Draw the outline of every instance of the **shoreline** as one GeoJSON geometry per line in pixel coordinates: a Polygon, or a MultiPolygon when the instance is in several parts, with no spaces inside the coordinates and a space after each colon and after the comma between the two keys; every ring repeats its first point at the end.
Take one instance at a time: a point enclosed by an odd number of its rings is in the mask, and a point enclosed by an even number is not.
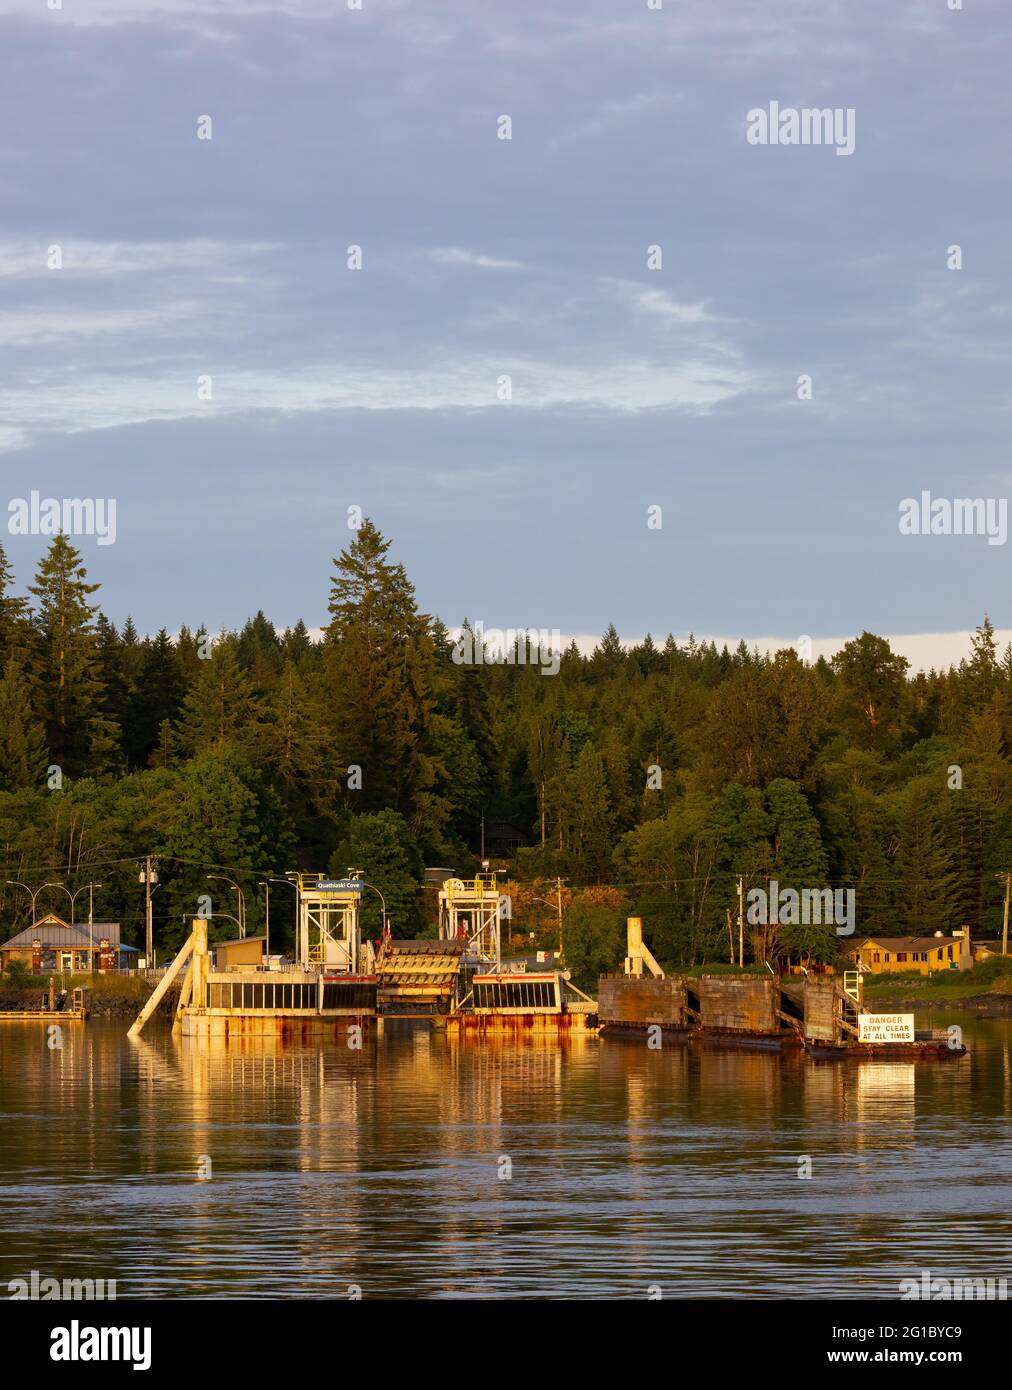
{"type": "Polygon", "coordinates": [[[866,997],[866,1007],[874,1012],[917,1012],[944,1010],[963,1010],[973,1012],[983,1019],[1003,1019],[1012,1018],[1012,994],[990,994],[986,993],[958,998],[939,998],[909,997],[902,994],[866,997]]]}

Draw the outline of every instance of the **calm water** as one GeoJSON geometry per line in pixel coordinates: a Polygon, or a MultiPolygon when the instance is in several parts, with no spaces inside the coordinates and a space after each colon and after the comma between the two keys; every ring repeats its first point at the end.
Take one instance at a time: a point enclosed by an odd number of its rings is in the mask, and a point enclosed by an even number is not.
{"type": "Polygon", "coordinates": [[[591,1039],[567,1044],[458,1043],[420,1023],[387,1024],[386,1037],[357,1054],[336,1046],[248,1044],[210,1052],[155,1027],[137,1045],[126,1042],[126,1022],[66,1027],[62,1051],[48,1051],[41,1026],[0,1024],[0,1288],[15,1277],[116,1278],[120,1297],[344,1296],[356,1284],[365,1298],[462,1296],[643,1297],[654,1283],[668,1296],[898,1297],[898,1280],[926,1270],[951,1276],[1012,1277],[1012,1024],[963,1020],[955,1012],[943,1022],[963,1022],[971,1056],[944,1064],[822,1063],[757,1054],[668,1050],[591,1039]],[[797,1177],[800,1155],[812,1157],[812,1179],[797,1177]],[[212,1177],[197,1177],[203,1155],[211,1159],[212,1177]]]}

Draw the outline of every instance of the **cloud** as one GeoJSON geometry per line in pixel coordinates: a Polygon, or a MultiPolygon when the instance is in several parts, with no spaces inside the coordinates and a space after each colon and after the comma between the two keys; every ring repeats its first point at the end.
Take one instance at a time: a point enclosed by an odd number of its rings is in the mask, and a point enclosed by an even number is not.
{"type": "Polygon", "coordinates": [[[606,283],[613,285],[620,299],[630,307],[646,314],[656,316],[668,324],[689,325],[711,323],[715,320],[706,310],[701,302],[689,303],[677,303],[668,291],[658,287],[647,287],[631,281],[613,279],[606,283]]]}
{"type": "Polygon", "coordinates": [[[23,239],[0,241],[0,277],[21,280],[62,278],[77,279],[118,279],[126,275],[178,273],[195,274],[227,271],[241,261],[280,249],[276,243],[219,241],[196,238],[177,241],[108,241],[55,238],[48,242],[23,239]],[[50,246],[59,246],[62,263],[61,269],[51,269],[48,262],[50,246]]]}
{"type": "Polygon", "coordinates": [[[497,258],[488,255],[476,254],[460,248],[437,248],[428,253],[430,259],[440,264],[466,266],[495,269],[523,269],[523,263],[517,260],[497,258]]]}

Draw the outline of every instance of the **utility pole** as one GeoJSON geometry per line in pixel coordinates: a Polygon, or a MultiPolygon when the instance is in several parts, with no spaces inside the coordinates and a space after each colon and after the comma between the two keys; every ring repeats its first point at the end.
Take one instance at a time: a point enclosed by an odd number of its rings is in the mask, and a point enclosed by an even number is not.
{"type": "Polygon", "coordinates": [[[1008,929],[1010,898],[1010,889],[1012,889],[1012,873],[1005,873],[1005,890],[1003,920],[1002,949],[1002,956],[1007,956],[1008,929]]]}
{"type": "Polygon", "coordinates": [[[739,874],[738,879],[738,916],[739,938],[739,968],[743,968],[743,934],[744,912],[744,899],[743,876],[739,874]]]}
{"type": "Polygon", "coordinates": [[[145,938],[146,946],[146,957],[149,970],[153,965],[153,925],[151,891],[151,857],[146,855],[145,864],[145,888],[146,934],[145,938]]]}
{"type": "Polygon", "coordinates": [[[480,858],[483,862],[485,859],[485,815],[484,810],[482,810],[481,819],[481,847],[480,858]]]}
{"type": "Polygon", "coordinates": [[[562,882],[561,877],[557,877],[557,901],[559,936],[559,953],[560,959],[563,955],[563,928],[562,907],[561,892],[562,882]]]}
{"type": "Polygon", "coordinates": [[[152,858],[149,854],[144,861],[144,866],[139,877],[145,886],[145,955],[148,969],[153,968],[154,962],[152,900],[152,883],[157,883],[158,879],[157,872],[152,863],[152,858]]]}

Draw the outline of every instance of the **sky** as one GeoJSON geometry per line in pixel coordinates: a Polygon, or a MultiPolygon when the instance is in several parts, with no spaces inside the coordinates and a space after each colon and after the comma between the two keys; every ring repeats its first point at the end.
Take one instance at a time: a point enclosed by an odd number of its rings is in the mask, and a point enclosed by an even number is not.
{"type": "Polygon", "coordinates": [[[421,608],[447,622],[554,629],[590,640],[612,622],[625,638],[703,635],[781,645],[809,635],[816,655],[866,628],[892,637],[917,666],[958,660],[984,614],[1012,638],[1009,546],[985,535],[901,534],[903,499],[1007,499],[1012,468],[1012,271],[1009,258],[1012,8],[998,0],[766,0],[396,0],[281,0],[5,0],[0,1],[0,537],[23,587],[49,538],[8,533],[10,503],[31,497],[116,499],[116,542],[76,538],[108,616],[144,630],[236,627],[260,607],[277,625],[324,623],[333,557],[350,542],[349,507],[374,519],[413,579],[421,608]],[[853,148],[750,141],[750,113],[772,104],[852,113],[853,148]]]}

